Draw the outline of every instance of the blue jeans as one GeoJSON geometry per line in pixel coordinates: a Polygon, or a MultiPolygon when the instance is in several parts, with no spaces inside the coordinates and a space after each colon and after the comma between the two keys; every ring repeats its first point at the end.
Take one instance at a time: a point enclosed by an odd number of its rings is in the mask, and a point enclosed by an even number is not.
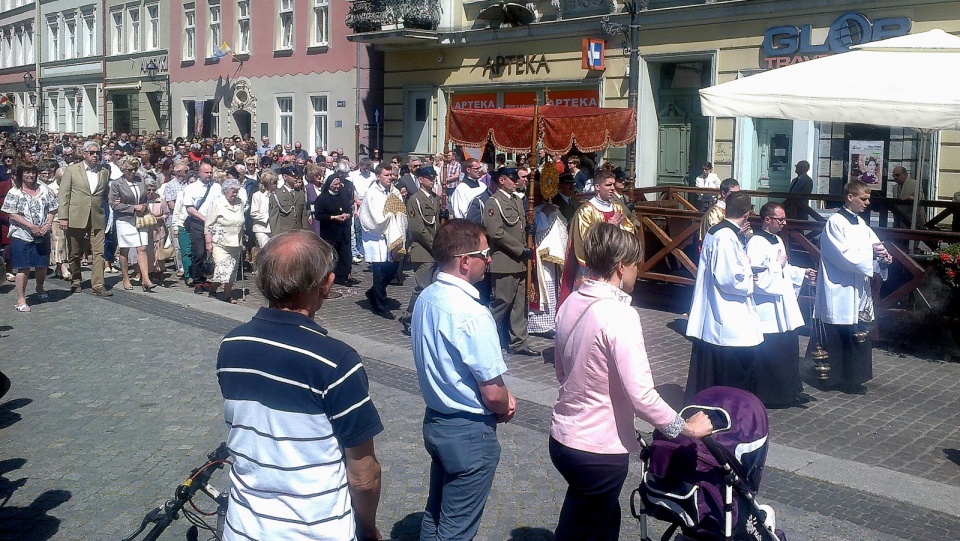
{"type": "Polygon", "coordinates": [[[444,415],[428,408],[424,416],[423,427],[424,446],[431,457],[430,483],[428,497],[421,527],[420,541],[469,541],[476,536],[483,510],[491,488],[500,456],[501,448],[496,435],[496,417],[470,414],[444,415]]]}

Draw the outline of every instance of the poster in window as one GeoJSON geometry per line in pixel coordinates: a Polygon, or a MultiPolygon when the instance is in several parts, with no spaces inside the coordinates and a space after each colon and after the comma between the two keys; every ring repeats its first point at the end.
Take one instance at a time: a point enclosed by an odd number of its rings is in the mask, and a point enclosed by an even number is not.
{"type": "Polygon", "coordinates": [[[882,178],[884,149],[885,141],[869,141],[851,140],[849,144],[849,164],[848,179],[861,181],[868,185],[871,190],[881,190],[883,185],[882,178]]]}

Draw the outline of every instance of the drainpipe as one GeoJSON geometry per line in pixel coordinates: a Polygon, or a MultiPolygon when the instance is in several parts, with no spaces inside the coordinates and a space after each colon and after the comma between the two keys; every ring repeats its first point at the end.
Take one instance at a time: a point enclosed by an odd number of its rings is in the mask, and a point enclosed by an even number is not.
{"type": "Polygon", "coordinates": [[[103,83],[102,92],[102,107],[101,114],[103,121],[103,128],[102,133],[108,134],[106,113],[107,109],[107,92],[106,88],[107,84],[106,64],[107,48],[106,25],[107,21],[106,0],[101,0],[101,30],[102,37],[101,66],[103,83]]]}
{"type": "Polygon", "coordinates": [[[360,73],[361,69],[360,64],[361,57],[360,50],[360,43],[355,44],[356,50],[355,75],[355,87],[356,101],[355,116],[355,149],[357,162],[359,165],[360,155],[360,109],[362,105],[361,98],[361,92],[360,85],[361,77],[360,73]]]}
{"type": "MultiPolygon", "coordinates": [[[[637,21],[638,15],[638,7],[637,2],[628,2],[627,5],[630,15],[630,43],[628,105],[629,109],[636,111],[638,104],[639,80],[639,26],[637,21]]],[[[626,170],[630,175],[634,177],[634,185],[636,185],[636,173],[634,165],[634,160],[636,153],[636,140],[629,144],[626,159],[626,170]]]]}
{"type": "Polygon", "coordinates": [[[37,117],[35,118],[36,130],[38,137],[41,130],[43,118],[42,111],[43,98],[41,88],[40,54],[41,52],[40,43],[42,34],[40,25],[41,23],[40,0],[35,0],[34,40],[33,41],[35,61],[34,62],[36,91],[37,95],[36,112],[37,117]]]}

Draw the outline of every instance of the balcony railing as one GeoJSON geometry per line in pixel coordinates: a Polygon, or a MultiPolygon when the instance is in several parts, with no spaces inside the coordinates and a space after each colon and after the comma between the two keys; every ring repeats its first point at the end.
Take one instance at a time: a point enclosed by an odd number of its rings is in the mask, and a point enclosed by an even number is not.
{"type": "Polygon", "coordinates": [[[404,28],[411,28],[433,30],[437,28],[440,18],[440,9],[439,0],[355,0],[352,5],[345,20],[345,25],[358,33],[376,31],[381,29],[385,26],[402,24],[404,28]]]}

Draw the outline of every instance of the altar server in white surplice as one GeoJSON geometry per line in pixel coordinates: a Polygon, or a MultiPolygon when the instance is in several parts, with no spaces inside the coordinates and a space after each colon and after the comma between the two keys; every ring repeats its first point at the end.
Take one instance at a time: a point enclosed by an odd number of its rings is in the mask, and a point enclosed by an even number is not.
{"type": "Polygon", "coordinates": [[[698,392],[708,387],[722,385],[751,390],[751,369],[756,353],[756,346],[763,342],[758,313],[753,298],[755,279],[740,236],[748,221],[752,206],[748,194],[731,193],[726,202],[726,218],[709,230],[703,242],[692,305],[690,310],[686,335],[694,339],[685,395],[688,402],[698,392]]]}
{"type": "Polygon", "coordinates": [[[785,245],[778,234],[786,223],[785,211],[781,203],[769,202],[760,209],[761,227],[747,243],[747,255],[758,277],[754,287],[754,299],[757,306],[763,338],[753,370],[753,392],[767,406],[779,407],[795,405],[800,401],[802,389],[799,371],[799,338],[797,329],[805,324],[797,299],[804,279],[816,280],[816,270],[797,267],[789,264],[785,245]]]}
{"type": "Polygon", "coordinates": [[[892,257],[869,226],[859,215],[870,205],[870,187],[859,181],[851,181],[844,186],[844,207],[827,220],[821,238],[821,259],[817,287],[814,316],[823,322],[823,346],[827,350],[830,369],[826,386],[852,394],[864,394],[866,390],[864,384],[872,378],[872,343],[868,330],[875,317],[871,285],[872,278],[876,275],[885,280],[892,257]]]}

